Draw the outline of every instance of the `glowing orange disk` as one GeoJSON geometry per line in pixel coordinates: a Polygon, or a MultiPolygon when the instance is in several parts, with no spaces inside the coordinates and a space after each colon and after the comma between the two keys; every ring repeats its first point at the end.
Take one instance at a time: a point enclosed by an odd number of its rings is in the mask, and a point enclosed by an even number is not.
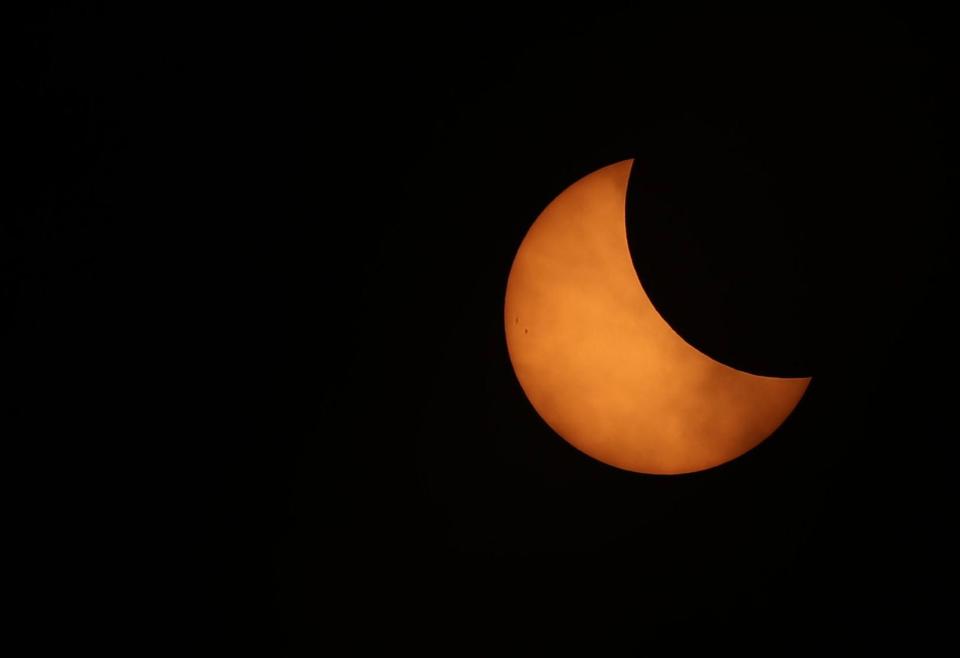
{"type": "Polygon", "coordinates": [[[595,171],[567,188],[537,217],[518,250],[508,280],[505,305],[506,336],[510,359],[523,390],[540,416],[563,438],[588,455],[619,468],[646,473],[674,474],[708,469],[738,457],[770,436],[798,404],[811,378],[774,378],[742,372],[711,359],[684,341],[656,311],[637,277],[628,248],[625,223],[625,196],[632,161],[623,161],[595,171]]]}

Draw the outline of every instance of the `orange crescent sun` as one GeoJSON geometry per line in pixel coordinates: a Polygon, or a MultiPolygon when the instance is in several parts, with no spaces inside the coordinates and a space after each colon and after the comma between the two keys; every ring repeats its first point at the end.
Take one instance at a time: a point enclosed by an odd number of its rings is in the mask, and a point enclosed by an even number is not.
{"type": "Polygon", "coordinates": [[[742,372],[713,360],[684,341],[657,312],[638,279],[628,248],[625,220],[625,199],[632,159],[602,168],[567,187],[536,219],[519,247],[508,278],[504,311],[507,346],[516,377],[535,410],[561,437],[586,454],[609,465],[640,473],[677,474],[709,469],[740,456],[770,436],[795,408],[809,385],[811,378],[775,378],[742,372]]]}

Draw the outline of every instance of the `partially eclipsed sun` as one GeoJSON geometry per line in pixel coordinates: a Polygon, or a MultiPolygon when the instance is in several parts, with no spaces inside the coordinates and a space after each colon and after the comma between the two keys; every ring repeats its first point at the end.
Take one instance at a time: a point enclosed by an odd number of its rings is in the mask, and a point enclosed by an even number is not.
{"type": "Polygon", "coordinates": [[[769,437],[795,408],[810,382],[810,378],[775,378],[746,373],[717,362],[685,342],[657,312],[645,292],[633,266],[626,237],[625,200],[632,160],[609,165],[579,180],[559,195],[532,224],[517,253],[508,280],[505,304],[506,337],[510,359],[523,390],[538,414],[564,439],[583,452],[607,464],[641,473],[675,474],[708,469],[738,457],[769,437]]]}

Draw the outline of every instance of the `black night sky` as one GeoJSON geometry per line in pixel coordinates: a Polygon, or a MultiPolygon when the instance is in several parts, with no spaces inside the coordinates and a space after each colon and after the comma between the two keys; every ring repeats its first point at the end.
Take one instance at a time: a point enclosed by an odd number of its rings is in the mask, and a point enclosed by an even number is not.
{"type": "Polygon", "coordinates": [[[953,616],[939,598],[953,589],[954,414],[957,325],[953,316],[957,158],[955,47],[944,17],[636,12],[391,9],[387,11],[139,10],[105,6],[43,11],[18,21],[8,156],[15,171],[3,224],[2,251],[11,461],[22,480],[24,554],[42,560],[59,602],[92,611],[102,621],[70,631],[127,646],[264,647],[259,655],[288,655],[335,640],[440,643],[438,628],[456,636],[451,652],[519,630],[549,644],[579,633],[612,638],[642,651],[645,637],[755,637],[761,628],[785,646],[806,635],[946,634],[953,616]],[[546,204],[571,183],[601,166],[635,157],[627,203],[627,230],[637,271],[660,313],[688,342],[729,365],[761,374],[815,377],[797,410],[774,436],[741,458],[708,472],[670,477],[630,474],[589,459],[554,434],[529,405],[509,364],[501,322],[506,276],[524,233],[546,204]]]}

